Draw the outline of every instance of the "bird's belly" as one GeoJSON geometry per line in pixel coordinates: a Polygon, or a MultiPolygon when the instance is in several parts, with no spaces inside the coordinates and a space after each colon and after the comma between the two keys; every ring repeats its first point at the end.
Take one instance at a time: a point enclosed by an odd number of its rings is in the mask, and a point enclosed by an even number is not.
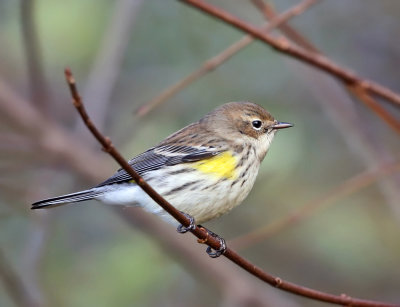
{"type": "MultiPolygon", "coordinates": [[[[147,174],[144,178],[151,186],[177,209],[194,217],[197,223],[202,223],[228,212],[243,201],[250,191],[254,183],[258,170],[258,165],[250,166],[246,176],[240,176],[241,174],[234,178],[230,178],[224,177],[220,178],[211,176],[195,170],[189,172],[181,173],[171,167],[169,174],[165,174],[165,171],[154,171],[147,174]]],[[[112,190],[98,200],[108,203],[139,206],[150,212],[158,215],[168,222],[176,225],[179,223],[167,213],[155,202],[136,184],[129,183],[115,185],[115,192],[112,190]]]]}
{"type": "MultiPolygon", "coordinates": [[[[214,177],[197,171],[193,171],[189,173],[162,177],[155,175],[150,177],[150,182],[159,193],[173,205],[177,209],[194,217],[197,223],[202,223],[228,212],[242,202],[251,190],[258,172],[258,164],[254,166],[250,165],[246,176],[238,176],[234,178],[220,177],[214,177]],[[162,178],[157,182],[152,182],[151,177],[156,178],[162,178]]],[[[165,219],[171,221],[171,217],[155,203],[151,202],[143,207],[152,212],[160,215],[165,219]]]]}

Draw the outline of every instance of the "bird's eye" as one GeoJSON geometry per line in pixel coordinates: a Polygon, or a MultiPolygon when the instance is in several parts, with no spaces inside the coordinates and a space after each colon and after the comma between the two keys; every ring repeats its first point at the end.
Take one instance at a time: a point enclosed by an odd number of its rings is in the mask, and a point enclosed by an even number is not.
{"type": "Polygon", "coordinates": [[[260,130],[262,125],[262,122],[259,120],[254,120],[253,122],[252,120],[252,125],[255,130],[260,130]]]}

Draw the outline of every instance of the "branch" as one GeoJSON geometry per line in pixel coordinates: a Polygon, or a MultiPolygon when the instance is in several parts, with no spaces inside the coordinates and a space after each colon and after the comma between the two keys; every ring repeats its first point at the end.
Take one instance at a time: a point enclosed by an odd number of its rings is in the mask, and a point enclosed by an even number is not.
{"type": "MultiPolygon", "coordinates": [[[[166,211],[180,223],[187,227],[190,223],[189,219],[174,207],[159,194],[138,174],[134,170],[129,164],[115,148],[110,139],[103,136],[97,129],[91,120],[86,111],[76,87],[75,81],[70,70],[66,68],[65,73],[66,79],[70,89],[74,105],[88,128],[103,147],[103,150],[110,154],[120,165],[145,192],[166,211]]],[[[245,259],[228,247],[223,255],[256,277],[277,288],[302,296],[317,300],[341,305],[354,306],[379,306],[383,307],[390,306],[400,306],[392,304],[358,299],[352,298],[346,295],[338,296],[329,294],[281,280],[281,278],[272,276],[245,259]]],[[[218,249],[220,245],[219,241],[206,233],[207,232],[196,226],[191,232],[198,238],[209,246],[214,249],[218,249]]]]}
{"type": "MultiPolygon", "coordinates": [[[[88,143],[80,140],[81,135],[74,135],[58,123],[42,117],[30,101],[24,99],[0,78],[0,122],[11,125],[16,130],[15,134],[0,133],[0,152],[3,146],[18,146],[19,152],[7,154],[7,159],[22,154],[30,156],[22,159],[29,164],[29,167],[20,161],[13,163],[7,163],[7,166],[0,165],[0,171],[4,175],[6,171],[13,174],[26,173],[27,168],[33,166],[45,158],[47,166],[50,161],[59,161],[73,173],[80,178],[84,178],[92,184],[103,181],[113,169],[111,160],[96,150],[90,149],[88,143]]],[[[204,280],[212,289],[217,289],[226,300],[233,298],[238,302],[244,302],[243,306],[249,305],[249,301],[261,307],[274,306],[280,306],[297,307],[297,305],[281,292],[276,292],[273,288],[265,290],[265,286],[246,272],[228,262],[222,262],[210,261],[187,241],[192,237],[172,236],[173,230],[158,218],[138,208],[121,208],[111,205],[110,209],[131,226],[149,235],[155,243],[164,248],[167,254],[172,258],[176,259],[190,270],[196,278],[204,280]]],[[[11,215],[26,213],[26,207],[13,205],[16,195],[25,200],[43,196],[42,189],[46,189],[48,185],[37,186],[43,178],[36,180],[39,172],[35,171],[35,187],[27,189],[21,185],[17,186],[8,182],[7,176],[0,177],[0,190],[4,191],[0,196],[5,204],[4,213],[0,215],[1,220],[11,215]]],[[[36,244],[42,235],[50,235],[51,232],[36,228],[38,224],[43,222],[49,227],[47,211],[31,217],[36,220],[28,230],[34,236],[26,242],[30,244],[36,244]]],[[[22,264],[25,286],[34,299],[42,306],[43,299],[38,296],[35,287],[40,284],[36,281],[26,279],[29,268],[22,264]]],[[[0,279],[5,277],[0,268],[0,279]]],[[[23,254],[30,259],[31,252],[23,254]]],[[[8,268],[10,263],[6,263],[3,267],[8,268]]],[[[20,304],[24,306],[33,306],[28,304],[20,304]]],[[[37,244],[34,249],[38,251],[37,244]]]]}
{"type": "Polygon", "coordinates": [[[295,58],[311,65],[325,72],[326,72],[349,85],[357,84],[367,91],[375,94],[398,106],[400,105],[400,95],[383,86],[372,81],[360,77],[351,71],[336,64],[324,56],[307,51],[291,44],[285,39],[276,39],[253,26],[226,12],[218,8],[208,4],[200,0],[179,0],[185,3],[193,6],[208,14],[213,16],[233,26],[240,30],[248,33],[254,37],[268,44],[278,51],[291,56],[295,58]]]}
{"type": "MultiPolygon", "coordinates": [[[[158,106],[206,74],[214,70],[228,60],[237,53],[252,43],[255,39],[250,35],[246,35],[212,58],[205,61],[199,68],[183,79],[166,89],[160,94],[151,100],[145,103],[135,110],[135,114],[141,117],[145,115],[158,106]]],[[[301,14],[312,5],[316,3],[319,0],[305,0],[295,6],[294,6],[283,13],[272,18],[272,20],[261,27],[261,31],[265,32],[269,32],[274,29],[281,26],[290,19],[301,14]]]]}

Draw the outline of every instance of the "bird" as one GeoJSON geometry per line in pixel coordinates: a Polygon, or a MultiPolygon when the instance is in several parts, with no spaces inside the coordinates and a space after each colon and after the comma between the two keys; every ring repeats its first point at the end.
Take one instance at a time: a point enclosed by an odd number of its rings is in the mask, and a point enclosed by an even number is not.
{"type": "MultiPolygon", "coordinates": [[[[197,121],[179,130],[166,138],[157,145],[140,154],[129,161],[130,166],[162,196],[177,209],[193,218],[199,223],[203,223],[218,217],[236,207],[247,197],[255,182],[261,163],[265,157],[276,132],[281,129],[292,127],[292,124],[275,120],[271,114],[258,104],[247,102],[230,102],[220,106],[197,121]]],[[[144,192],[124,169],[119,169],[116,173],[103,182],[91,188],[78,192],[41,200],[32,204],[31,209],[49,208],[71,203],[77,203],[88,200],[94,199],[106,204],[143,207],[146,211],[156,214],[171,224],[178,225],[177,221],[165,211],[144,192]]]]}

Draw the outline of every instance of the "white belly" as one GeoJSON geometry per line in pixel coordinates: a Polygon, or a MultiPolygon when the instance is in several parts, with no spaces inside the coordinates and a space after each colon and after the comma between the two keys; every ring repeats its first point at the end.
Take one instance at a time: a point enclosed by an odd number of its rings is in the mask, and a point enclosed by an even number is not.
{"type": "MultiPolygon", "coordinates": [[[[159,170],[151,172],[144,178],[151,186],[177,209],[190,215],[196,219],[196,223],[202,223],[228,212],[242,202],[251,190],[255,181],[259,167],[259,162],[257,161],[252,165],[248,165],[247,173],[246,177],[238,175],[238,178],[232,179],[225,178],[225,179],[216,178],[210,180],[210,175],[195,171],[188,173],[169,176],[161,176],[159,170]]],[[[133,205],[143,207],[145,210],[160,216],[165,220],[176,225],[179,223],[167,213],[144,192],[140,187],[135,184],[127,184],[118,184],[108,187],[109,191],[97,199],[103,202],[109,204],[133,205]]],[[[180,166],[172,166],[170,171],[178,170],[180,166]]]]}

